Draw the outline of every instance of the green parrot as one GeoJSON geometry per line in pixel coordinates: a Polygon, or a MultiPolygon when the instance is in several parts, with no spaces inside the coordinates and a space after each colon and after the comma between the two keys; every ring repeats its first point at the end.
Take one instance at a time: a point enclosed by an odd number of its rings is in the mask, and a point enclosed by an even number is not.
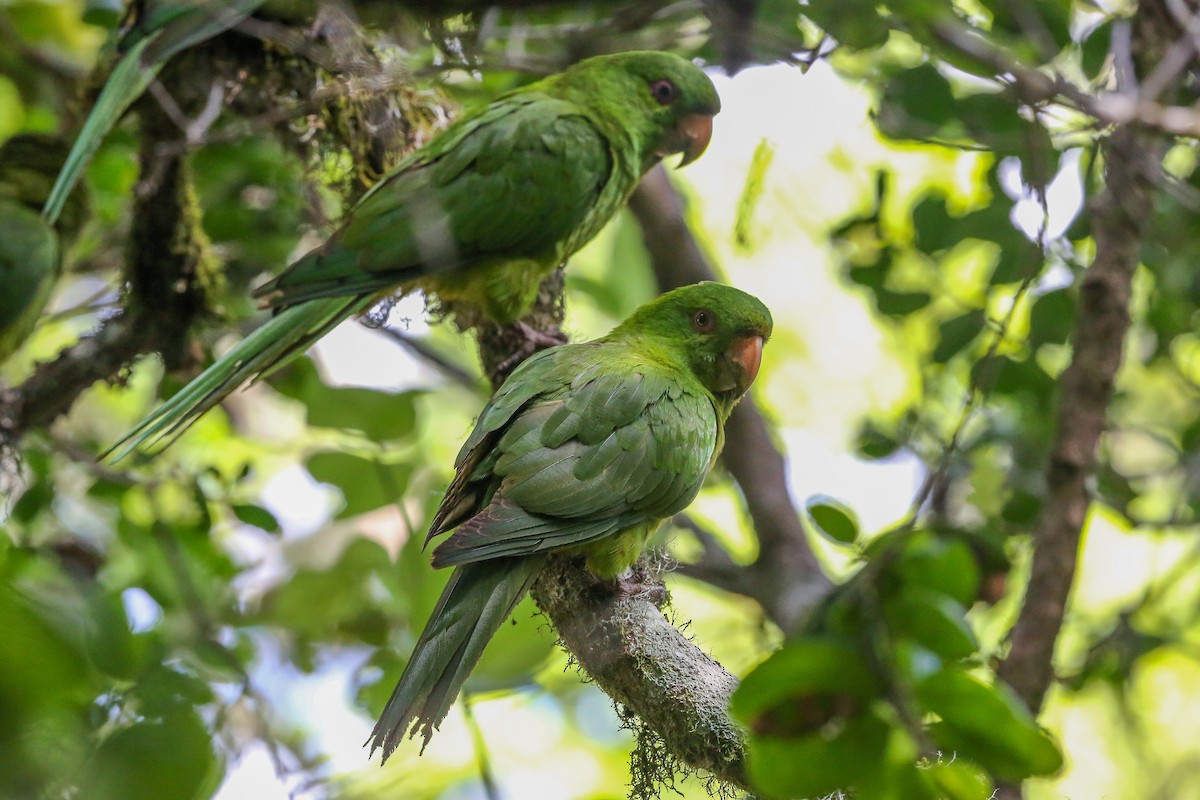
{"type": "Polygon", "coordinates": [[[120,55],[75,141],[44,206],[43,215],[48,222],[54,223],[88,163],[108,133],[134,101],[140,96],[174,55],[231,28],[246,18],[267,0],[134,0],[126,24],[117,33],[115,48],[120,55]]]}
{"type": "Polygon", "coordinates": [[[645,305],[601,340],[544,349],[519,365],[486,405],[456,460],[456,472],[433,519],[426,541],[451,530],[455,531],[433,551],[432,565],[456,568],[370,738],[371,748],[382,748],[385,761],[405,735],[420,729],[427,744],[488,642],[537,577],[550,552],[586,555],[586,566],[599,577],[614,578],[635,563],[647,539],[661,521],[681,511],[692,502],[724,443],[723,426],[735,404],[755,379],[773,320],[761,301],[735,288],[709,282],[678,288],[645,305]]]}
{"type": "Polygon", "coordinates": [[[81,195],[77,193],[70,195],[56,226],[41,217],[41,209],[67,151],[63,143],[53,137],[37,134],[22,134],[9,139],[0,149],[0,364],[6,361],[31,332],[47,302],[54,284],[61,271],[63,252],[83,222],[84,212],[81,195]]]}
{"type": "Polygon", "coordinates": [[[442,308],[454,314],[477,313],[502,324],[515,321],[531,307],[541,281],[595,235],[625,203],[643,174],[666,156],[682,152],[681,166],[698,158],[708,144],[720,100],[710,79],[693,63],[670,53],[635,51],[589,58],[559,73],[505,95],[467,115],[399,163],[352,208],[342,225],[325,244],[304,256],[258,291],[279,312],[156,410],[114,446],[118,458],[148,442],[178,432],[249,378],[263,376],[302,351],[343,320],[368,310],[382,293],[419,288],[436,296],[442,308]]]}

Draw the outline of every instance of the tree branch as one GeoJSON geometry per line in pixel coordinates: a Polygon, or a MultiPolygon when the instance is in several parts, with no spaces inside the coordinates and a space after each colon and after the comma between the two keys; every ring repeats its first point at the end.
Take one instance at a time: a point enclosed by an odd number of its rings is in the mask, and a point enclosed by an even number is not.
{"type": "MultiPolygon", "coordinates": [[[[554,555],[535,583],[530,593],[554,625],[562,643],[588,675],[615,701],[634,713],[674,756],[693,768],[706,770],[722,781],[746,789],[743,761],[745,746],[740,729],[728,713],[728,702],[738,680],[691,642],[663,616],[653,599],[658,594],[653,588],[633,596],[622,593],[614,582],[598,579],[577,559],[554,555]]],[[[561,269],[544,280],[535,307],[517,326],[482,322],[475,327],[482,366],[495,387],[503,381],[515,358],[528,355],[523,327],[561,337],[563,279],[561,269]]],[[[661,578],[651,574],[638,581],[644,585],[661,586],[661,578]]]]}
{"type": "MultiPolygon", "coordinates": [[[[795,630],[806,611],[828,593],[831,584],[824,576],[809,545],[787,485],[785,461],[752,397],[747,396],[735,409],[726,427],[726,445],[720,460],[741,489],[761,546],[757,560],[742,569],[750,574],[724,580],[722,571],[709,571],[704,578],[720,588],[747,595],[758,601],[770,618],[786,631],[795,630]]],[[[705,280],[716,280],[716,271],[703,253],[685,221],[682,199],[661,166],[646,176],[630,200],[630,207],[639,223],[661,291],[705,280]]]]}
{"type": "MultiPolygon", "coordinates": [[[[1054,678],[1053,655],[1075,572],[1080,538],[1091,499],[1087,484],[1096,471],[1098,445],[1106,425],[1106,413],[1121,360],[1124,339],[1130,324],[1129,305],[1141,240],[1151,221],[1155,205],[1153,176],[1164,144],[1160,135],[1129,125],[1119,125],[1103,145],[1106,166],[1105,187],[1089,204],[1096,255],[1080,287],[1078,315],[1072,337],[1073,359],[1061,376],[1057,431],[1046,472],[1047,493],[1034,530],[1034,555],[1024,605],[1011,635],[1011,650],[999,669],[1000,677],[1012,686],[1030,709],[1037,713],[1054,678]]],[[[1142,40],[1138,62],[1154,63],[1142,40]]],[[[1135,27],[1144,29],[1150,26],[1135,18],[1135,27]]],[[[1144,15],[1148,2],[1139,7],[1139,19],[1144,15]]]]}

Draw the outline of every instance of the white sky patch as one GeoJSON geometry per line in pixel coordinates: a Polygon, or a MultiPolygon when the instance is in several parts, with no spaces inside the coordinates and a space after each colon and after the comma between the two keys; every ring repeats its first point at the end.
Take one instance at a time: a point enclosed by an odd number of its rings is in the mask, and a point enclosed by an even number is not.
{"type": "Polygon", "coordinates": [[[303,537],[320,529],[330,518],[340,495],[337,490],[317,481],[300,465],[292,465],[274,473],[262,489],[260,497],[262,505],[274,515],[286,537],[303,537]]]}
{"type": "Polygon", "coordinates": [[[161,619],[163,614],[163,609],[147,592],[139,587],[130,587],[121,593],[122,601],[130,627],[131,632],[140,633],[154,628],[161,619]]]}
{"type": "MultiPolygon", "coordinates": [[[[1084,198],[1080,167],[1081,149],[1073,149],[1065,152],[1061,158],[1059,171],[1048,185],[1046,192],[1046,203],[1048,212],[1047,239],[1052,240],[1062,236],[1081,210],[1084,198]]],[[[1017,201],[1012,212],[1011,219],[1030,239],[1036,241],[1040,230],[1047,217],[1036,194],[1023,183],[1020,162],[1017,158],[1006,158],[1001,162],[998,173],[999,180],[1008,195],[1017,201]]]]}
{"type": "MultiPolygon", "coordinates": [[[[356,319],[351,319],[342,323],[313,346],[311,353],[322,374],[332,386],[349,385],[395,391],[429,385],[428,368],[400,346],[356,319]]],[[[423,295],[416,293],[401,298],[391,310],[388,320],[391,326],[414,335],[424,334],[429,328],[425,318],[423,295]]]]}

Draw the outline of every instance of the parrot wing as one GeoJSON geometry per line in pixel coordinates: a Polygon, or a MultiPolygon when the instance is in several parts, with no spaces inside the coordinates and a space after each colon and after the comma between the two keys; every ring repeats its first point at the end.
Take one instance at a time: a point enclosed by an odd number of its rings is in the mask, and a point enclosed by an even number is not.
{"type": "Polygon", "coordinates": [[[47,300],[60,264],[59,240],[54,230],[39,217],[38,213],[19,203],[0,199],[0,361],[6,359],[29,333],[47,300]]]}
{"type": "Polygon", "coordinates": [[[255,292],[275,305],[288,305],[318,297],[370,294],[425,275],[511,257],[552,260],[593,210],[612,172],[614,161],[608,142],[576,105],[537,93],[517,93],[469,118],[403,162],[363,197],[330,242],[303,258],[255,292]]]}
{"type": "MultiPolygon", "coordinates": [[[[458,472],[431,531],[433,536],[457,524],[457,531],[434,551],[434,566],[452,566],[501,557],[522,556],[585,543],[670,516],[694,499],[718,445],[718,419],[708,395],[677,374],[634,359],[618,358],[609,363],[598,361],[582,368],[577,363],[564,384],[528,398],[501,426],[471,438],[478,443],[459,457],[458,472]]],[[[476,429],[496,426],[495,403],[483,415],[476,429]]],[[[514,391],[507,400],[516,399],[521,393],[514,391]]]]}

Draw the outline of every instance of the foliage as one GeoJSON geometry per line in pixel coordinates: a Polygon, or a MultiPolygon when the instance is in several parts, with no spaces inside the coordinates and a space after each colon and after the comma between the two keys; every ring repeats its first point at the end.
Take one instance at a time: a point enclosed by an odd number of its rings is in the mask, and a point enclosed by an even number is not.
{"type": "MultiPolygon", "coordinates": [[[[401,751],[383,772],[343,754],[365,738],[444,582],[418,544],[483,392],[471,345],[406,302],[372,322],[421,346],[431,360],[353,325],[264,384],[237,394],[161,454],[107,465],[94,456],[257,319],[246,289],[322,238],[380,160],[349,145],[380,114],[412,124],[403,141],[416,144],[452,112],[592,51],[633,46],[673,48],[717,66],[789,63],[814,75],[833,68],[844,92],[868,95],[875,130],[798,174],[787,142],[754,135],[737,169],[689,196],[696,237],[727,266],[726,279],[763,295],[781,324],[766,353],[759,397],[779,427],[814,548],[841,583],[786,633],[704,566],[703,528],[747,576],[771,543],[746,522],[737,486],[717,475],[687,520],[659,537],[685,565],[670,581],[676,609],[703,647],[744,676],[732,709],[748,730],[748,779],[769,796],[989,798],[996,785],[1025,780],[1027,795],[1196,797],[1196,723],[1178,710],[1200,677],[1195,650],[1200,385],[1196,213],[1200,174],[1194,139],[1170,138],[1140,255],[1125,355],[1100,448],[1079,574],[1054,664],[1059,679],[1037,721],[996,676],[1029,567],[1032,532],[1046,507],[1046,469],[1084,279],[1097,251],[1092,205],[1106,187],[1108,122],[1100,116],[1132,10],[1057,0],[954,2],[563,3],[551,5],[363,2],[352,4],[369,29],[380,83],[356,95],[358,76],[235,32],[188,55],[185,68],[219,81],[178,81],[185,121],[200,119],[210,89],[223,106],[190,143],[127,119],[106,140],[86,172],[92,219],[71,251],[53,312],[0,372],[0,382],[17,390],[45,362],[115,313],[133,260],[138,203],[162,177],[138,165],[149,144],[183,146],[199,225],[187,235],[219,269],[169,375],[151,358],[83,393],[67,415],[0,452],[0,632],[0,797],[211,797],[261,757],[281,780],[319,796],[433,796],[479,790],[496,772],[514,796],[619,797],[629,745],[602,695],[569,672],[550,628],[526,600],[469,681],[475,719],[452,717],[423,758],[401,751]],[[828,424],[855,427],[828,437],[853,453],[861,490],[851,496],[835,486],[835,455],[812,471],[798,435],[828,424]],[[907,463],[922,480],[909,505],[871,505],[884,489],[907,463]],[[353,714],[323,704],[331,685],[352,695],[353,714]],[[252,57],[260,71],[221,71],[252,57]],[[367,365],[350,373],[346,353],[367,365]]],[[[95,87],[89,76],[120,16],[112,0],[0,3],[0,134],[76,131],[95,87]]],[[[580,335],[600,334],[651,294],[654,278],[634,221],[622,217],[567,271],[568,328],[580,335]]],[[[269,3],[257,36],[312,30],[309,4],[269,3]]],[[[804,125],[820,133],[826,109],[802,108],[804,125]]],[[[783,115],[790,98],[767,97],[783,115]]]]}

